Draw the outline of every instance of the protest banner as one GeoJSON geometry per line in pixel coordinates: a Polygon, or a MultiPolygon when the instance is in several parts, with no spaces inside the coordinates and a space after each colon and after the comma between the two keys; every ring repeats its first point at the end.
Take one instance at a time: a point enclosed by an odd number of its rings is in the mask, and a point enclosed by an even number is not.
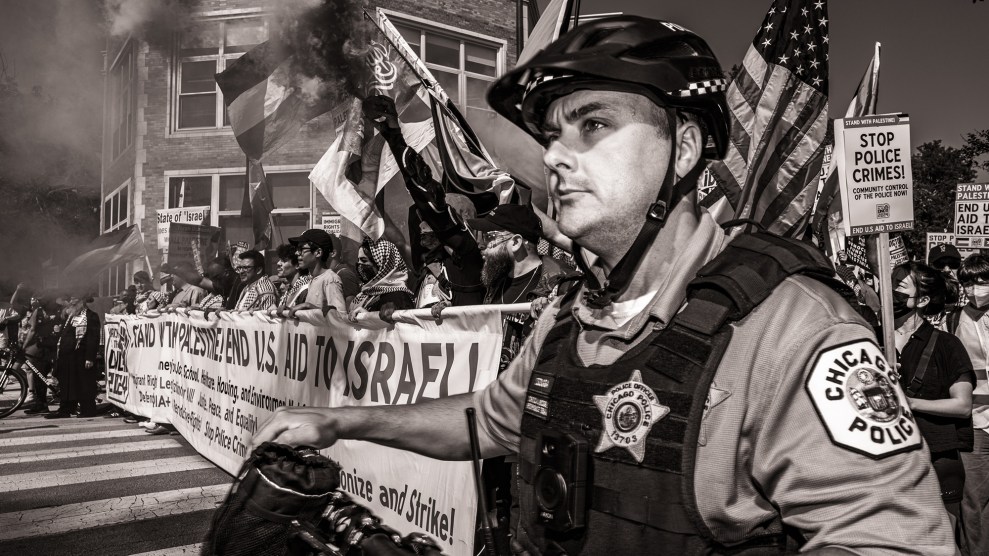
{"type": "Polygon", "coordinates": [[[914,226],[909,121],[907,116],[893,114],[855,118],[835,119],[835,149],[846,235],[859,235],[909,230],[914,226]]]}
{"type": "MultiPolygon", "coordinates": [[[[502,336],[501,311],[485,305],[467,313],[444,315],[443,321],[397,315],[393,327],[376,319],[360,320],[358,328],[342,314],[331,311],[325,319],[319,311],[302,311],[299,321],[285,321],[257,315],[223,313],[206,321],[198,311],[149,317],[123,317],[107,325],[117,327],[123,367],[130,376],[124,408],[142,414],[160,411],[201,454],[234,475],[245,460],[253,435],[279,406],[333,407],[407,404],[478,390],[496,379],[502,336]]],[[[448,554],[468,556],[473,546],[476,499],[469,462],[442,462],[408,452],[357,441],[343,441],[323,452],[342,465],[341,488],[401,532],[423,531],[436,539],[448,554]]],[[[456,420],[440,426],[466,430],[464,421],[456,420]]]]}
{"type": "Polygon", "coordinates": [[[954,231],[957,241],[966,238],[961,242],[971,249],[976,249],[989,246],[989,183],[981,183],[969,184],[961,183],[956,185],[956,192],[954,222],[954,231]]]}
{"type": "Polygon", "coordinates": [[[169,224],[169,255],[168,262],[174,264],[182,261],[191,262],[199,273],[203,274],[210,261],[218,256],[224,232],[222,228],[202,225],[182,224],[173,222],[169,224]]]}
{"type": "Polygon", "coordinates": [[[321,226],[322,230],[332,235],[340,236],[341,232],[341,216],[337,215],[327,215],[325,214],[321,216],[321,226]]]}
{"type": "Polygon", "coordinates": [[[156,211],[157,219],[157,245],[162,254],[162,262],[168,262],[170,223],[203,225],[209,222],[209,218],[210,206],[199,206],[197,207],[187,207],[167,209],[161,209],[156,211]]]}

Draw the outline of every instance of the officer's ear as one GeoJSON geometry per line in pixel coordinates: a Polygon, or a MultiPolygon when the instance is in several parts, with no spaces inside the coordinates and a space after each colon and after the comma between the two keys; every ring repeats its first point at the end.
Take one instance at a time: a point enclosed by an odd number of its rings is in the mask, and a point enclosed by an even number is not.
{"type": "Polygon", "coordinates": [[[684,176],[698,164],[702,162],[702,154],[704,145],[703,134],[699,124],[691,118],[686,119],[676,116],[678,120],[676,135],[677,157],[675,171],[678,178],[684,176]]]}

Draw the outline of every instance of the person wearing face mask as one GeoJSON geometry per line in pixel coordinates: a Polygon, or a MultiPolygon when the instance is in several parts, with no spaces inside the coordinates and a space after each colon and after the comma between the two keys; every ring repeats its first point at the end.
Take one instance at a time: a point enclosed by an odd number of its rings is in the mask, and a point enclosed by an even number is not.
{"type": "Polygon", "coordinates": [[[961,512],[966,540],[970,554],[989,554],[989,382],[986,369],[989,356],[989,261],[984,255],[974,254],[964,259],[958,271],[958,277],[967,298],[967,304],[947,318],[947,329],[959,338],[971,359],[976,379],[976,385],[973,393],[972,416],[974,439],[972,451],[961,455],[966,475],[966,480],[961,512]]]}
{"type": "Polygon", "coordinates": [[[361,291],[354,299],[350,307],[350,318],[355,321],[359,315],[367,312],[380,311],[383,320],[389,320],[394,311],[414,308],[413,294],[406,286],[408,275],[407,268],[395,243],[384,239],[376,240],[365,238],[361,245],[358,256],[356,270],[362,282],[361,291]]]}
{"type": "Polygon", "coordinates": [[[939,271],[919,262],[911,262],[896,267],[892,275],[895,342],[901,364],[900,382],[931,455],[932,462],[940,484],[942,500],[951,515],[958,543],[964,544],[959,512],[966,475],[959,453],[971,450],[972,439],[971,418],[972,392],[975,382],[972,364],[960,340],[955,336],[938,331],[926,318],[942,312],[947,291],[945,280],[939,271]]]}

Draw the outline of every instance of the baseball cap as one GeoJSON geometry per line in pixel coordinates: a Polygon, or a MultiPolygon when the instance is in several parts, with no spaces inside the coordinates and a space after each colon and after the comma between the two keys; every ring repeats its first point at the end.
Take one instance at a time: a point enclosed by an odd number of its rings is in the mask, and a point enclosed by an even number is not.
{"type": "Polygon", "coordinates": [[[931,248],[928,258],[928,263],[933,267],[940,268],[946,265],[956,268],[960,265],[961,260],[961,256],[956,247],[950,244],[942,243],[931,248]]]}
{"type": "Polygon", "coordinates": [[[326,231],[319,229],[308,229],[299,236],[287,239],[291,245],[296,246],[308,243],[312,244],[329,252],[333,252],[334,246],[332,236],[326,231]]]}
{"type": "Polygon", "coordinates": [[[530,206],[526,205],[506,204],[500,204],[493,209],[484,217],[467,220],[470,227],[483,232],[504,231],[520,235],[526,240],[534,243],[538,241],[542,234],[542,226],[540,220],[530,206]]]}

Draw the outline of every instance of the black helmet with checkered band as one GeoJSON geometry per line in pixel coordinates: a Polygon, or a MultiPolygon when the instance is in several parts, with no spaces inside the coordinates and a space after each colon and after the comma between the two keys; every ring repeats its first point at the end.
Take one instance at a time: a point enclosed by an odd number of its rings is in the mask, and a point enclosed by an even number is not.
{"type": "Polygon", "coordinates": [[[488,102],[495,110],[543,143],[540,127],[550,104],[555,99],[583,89],[620,91],[642,94],[660,106],[694,113],[703,122],[711,138],[704,154],[708,158],[722,158],[727,150],[729,127],[725,91],[728,86],[722,69],[713,52],[702,38],[677,24],[635,16],[622,15],[602,18],[577,27],[538,53],[528,62],[501,77],[488,92],[488,102]]]}

